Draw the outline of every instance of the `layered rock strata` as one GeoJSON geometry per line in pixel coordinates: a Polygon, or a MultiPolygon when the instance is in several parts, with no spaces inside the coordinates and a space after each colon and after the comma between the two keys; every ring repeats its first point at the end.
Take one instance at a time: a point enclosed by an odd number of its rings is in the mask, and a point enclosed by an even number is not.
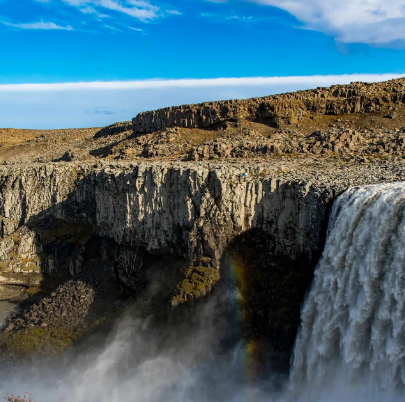
{"type": "MultiPolygon", "coordinates": [[[[34,165],[27,168],[0,168],[0,212],[9,221],[14,222],[17,227],[26,226],[44,239],[46,219],[59,219],[67,229],[57,229],[54,235],[69,241],[69,226],[80,224],[88,227],[88,234],[112,239],[119,244],[143,247],[148,253],[186,255],[188,262],[199,262],[202,257],[210,258],[213,266],[219,267],[222,250],[232,238],[248,229],[257,228],[269,233],[276,231],[280,235],[277,242],[293,244],[292,255],[308,252],[317,247],[320,235],[311,229],[320,226],[325,207],[324,203],[331,195],[330,190],[322,190],[307,183],[290,182],[269,178],[265,180],[259,176],[264,167],[257,167],[257,172],[245,177],[243,168],[223,166],[209,168],[192,164],[165,165],[159,164],[141,165],[119,164],[98,168],[88,165],[54,165],[34,165]],[[300,216],[296,234],[291,234],[288,226],[300,216]],[[322,213],[317,212],[320,207],[322,213]]],[[[8,237],[16,233],[12,224],[10,230],[5,225],[3,242],[7,242],[8,237]]],[[[40,239],[32,239],[32,243],[41,243],[40,239]]],[[[48,262],[48,270],[53,265],[48,262]]]]}
{"type": "Polygon", "coordinates": [[[390,117],[395,117],[395,106],[405,102],[405,79],[400,79],[376,84],[360,83],[353,83],[349,85],[336,85],[329,88],[318,88],[318,89],[251,99],[213,102],[164,108],[159,110],[140,113],[133,120],[133,128],[135,133],[141,133],[158,131],[173,127],[198,128],[213,128],[217,125],[242,119],[252,121],[264,123],[273,127],[280,127],[286,124],[297,124],[304,116],[335,115],[378,112],[387,107],[391,107],[390,117]]]}

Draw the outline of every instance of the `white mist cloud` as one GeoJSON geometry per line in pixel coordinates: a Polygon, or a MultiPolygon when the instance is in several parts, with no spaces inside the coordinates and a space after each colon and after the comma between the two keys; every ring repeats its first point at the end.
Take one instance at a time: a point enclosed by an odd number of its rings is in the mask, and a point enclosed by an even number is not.
{"type": "Polygon", "coordinates": [[[168,14],[180,16],[183,14],[180,11],[176,10],[166,10],[166,13],[168,14]]]}
{"type": "Polygon", "coordinates": [[[0,127],[35,128],[99,127],[119,121],[131,120],[138,112],[174,105],[226,99],[249,98],[336,84],[343,84],[355,81],[377,82],[405,76],[400,74],[356,74],[350,75],[275,77],[224,78],[210,79],[153,80],[136,81],[59,83],[51,84],[14,84],[0,85],[0,127]],[[101,105],[108,110],[108,114],[90,112],[99,109],[101,105]]]}
{"type": "Polygon", "coordinates": [[[230,290],[224,290],[216,297],[212,293],[203,303],[189,311],[193,316],[183,314],[180,322],[178,313],[173,315],[171,320],[162,321],[151,316],[138,317],[145,314],[145,308],[149,302],[147,297],[131,307],[131,317],[123,318],[114,329],[109,340],[104,339],[100,336],[94,335],[76,353],[67,354],[59,359],[42,363],[39,359],[34,359],[17,368],[15,372],[0,376],[0,395],[13,394],[22,394],[28,390],[37,402],[120,402],[124,401],[139,402],[220,402],[224,401],[237,402],[253,401],[258,402],[269,402],[268,397],[262,394],[258,385],[250,383],[247,373],[247,354],[242,341],[233,347],[224,347],[221,340],[241,335],[237,317],[236,293],[230,290]]]}
{"type": "Polygon", "coordinates": [[[397,393],[376,387],[367,372],[355,382],[347,382],[345,366],[333,372],[334,376],[331,382],[325,382],[320,389],[311,383],[305,383],[290,394],[286,389],[288,378],[276,372],[267,369],[265,375],[255,378],[253,371],[257,362],[250,353],[241,335],[237,296],[231,284],[216,295],[211,294],[186,314],[179,315],[175,314],[169,319],[162,322],[152,316],[144,317],[148,299],[144,299],[130,308],[131,315],[121,318],[108,339],[96,333],[77,349],[53,360],[30,359],[11,370],[4,370],[0,379],[0,395],[31,393],[35,401],[42,402],[163,402],[289,402],[403,402],[403,390],[399,389],[397,393]]]}
{"type": "Polygon", "coordinates": [[[387,44],[392,42],[405,40],[405,0],[326,0],[247,0],[260,4],[278,7],[288,12],[304,23],[306,28],[321,31],[334,36],[337,40],[348,43],[356,42],[377,45],[387,44]]]}

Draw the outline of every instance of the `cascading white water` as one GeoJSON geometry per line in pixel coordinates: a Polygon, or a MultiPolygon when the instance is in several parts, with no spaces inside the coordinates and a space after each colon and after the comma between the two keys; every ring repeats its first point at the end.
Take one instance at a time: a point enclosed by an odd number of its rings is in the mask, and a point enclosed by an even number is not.
{"type": "Polygon", "coordinates": [[[316,270],[313,284],[302,312],[302,326],[296,342],[290,388],[301,393],[303,388],[310,388],[312,401],[316,392],[332,383],[344,393],[351,387],[370,391],[368,395],[375,396],[378,390],[386,394],[405,385],[405,182],[351,188],[338,198],[333,208],[324,252],[316,270]]]}

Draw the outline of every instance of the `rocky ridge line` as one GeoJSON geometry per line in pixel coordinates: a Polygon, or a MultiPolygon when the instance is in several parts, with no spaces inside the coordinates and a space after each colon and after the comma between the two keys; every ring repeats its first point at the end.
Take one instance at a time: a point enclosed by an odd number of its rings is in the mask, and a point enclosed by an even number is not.
{"type": "Polygon", "coordinates": [[[170,107],[138,114],[133,120],[133,129],[135,133],[145,133],[158,131],[173,127],[196,128],[212,128],[228,121],[236,121],[240,119],[264,123],[273,127],[281,127],[287,124],[297,124],[304,116],[334,115],[378,112],[384,108],[391,107],[391,114],[395,114],[395,105],[405,103],[405,79],[398,79],[374,84],[358,82],[347,85],[336,85],[329,88],[317,88],[317,89],[251,99],[220,101],[170,107]]]}

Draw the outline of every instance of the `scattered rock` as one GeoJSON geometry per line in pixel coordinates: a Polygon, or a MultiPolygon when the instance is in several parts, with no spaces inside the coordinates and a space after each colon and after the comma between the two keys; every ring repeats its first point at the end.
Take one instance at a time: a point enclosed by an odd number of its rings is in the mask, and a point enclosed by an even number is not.
{"type": "Polygon", "coordinates": [[[75,280],[71,280],[60,286],[50,297],[42,298],[38,303],[31,306],[23,311],[6,326],[6,331],[20,331],[31,325],[44,328],[49,326],[69,330],[75,330],[83,326],[85,319],[94,300],[95,293],[92,287],[81,281],[75,280]]]}

